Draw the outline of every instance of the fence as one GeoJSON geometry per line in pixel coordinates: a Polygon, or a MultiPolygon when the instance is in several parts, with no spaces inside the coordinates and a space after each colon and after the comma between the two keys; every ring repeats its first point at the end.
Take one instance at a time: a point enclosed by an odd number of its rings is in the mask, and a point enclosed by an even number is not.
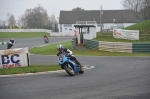
{"type": "Polygon", "coordinates": [[[84,39],[84,45],[89,48],[92,49],[100,50],[104,51],[117,52],[124,52],[128,53],[143,52],[150,52],[150,42],[146,43],[130,43],[116,42],[110,42],[102,41],[90,40],[84,39]]]}
{"type": "Polygon", "coordinates": [[[94,49],[99,50],[99,42],[95,40],[92,40],[84,39],[84,43],[86,46],[87,47],[91,49],[94,49]]]}
{"type": "MultiPolygon", "coordinates": [[[[140,29],[139,38],[139,39],[145,41],[143,40],[148,40],[146,41],[150,40],[150,30],[145,31],[141,31],[140,29]]],[[[101,33],[97,33],[97,37],[100,38],[100,37],[109,38],[113,38],[113,33],[111,32],[103,32],[101,33]]]]}
{"type": "Polygon", "coordinates": [[[42,32],[51,33],[52,30],[42,29],[0,29],[0,32],[42,32]]]}
{"type": "Polygon", "coordinates": [[[150,40],[150,30],[149,29],[147,30],[140,30],[140,36],[139,34],[140,40],[150,40]]]}
{"type": "Polygon", "coordinates": [[[150,43],[133,43],[132,47],[133,45],[133,52],[150,52],[150,43]]]}

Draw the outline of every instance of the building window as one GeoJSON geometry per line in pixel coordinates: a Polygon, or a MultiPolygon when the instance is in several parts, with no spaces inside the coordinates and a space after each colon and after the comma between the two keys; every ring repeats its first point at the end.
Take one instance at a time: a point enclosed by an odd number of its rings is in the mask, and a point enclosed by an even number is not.
{"type": "Polygon", "coordinates": [[[67,24],[64,24],[64,27],[67,27],[67,24]]]}
{"type": "Polygon", "coordinates": [[[100,25],[104,26],[102,25],[104,24],[97,24],[97,27],[100,27],[100,25]]]}
{"type": "Polygon", "coordinates": [[[87,24],[96,24],[96,22],[91,22],[93,21],[89,22],[91,21],[87,22],[87,24]]]}
{"type": "Polygon", "coordinates": [[[68,24],[68,27],[72,27],[72,24],[68,24]]]}
{"type": "Polygon", "coordinates": [[[64,24],[64,27],[72,27],[72,24],[64,24]]]}
{"type": "Polygon", "coordinates": [[[67,28],[64,29],[67,30],[67,28]]]}

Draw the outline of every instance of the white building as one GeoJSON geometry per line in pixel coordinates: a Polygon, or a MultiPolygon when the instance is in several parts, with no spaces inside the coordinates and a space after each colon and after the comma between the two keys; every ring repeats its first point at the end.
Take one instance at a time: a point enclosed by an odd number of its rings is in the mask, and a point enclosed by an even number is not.
{"type": "Polygon", "coordinates": [[[75,28],[74,25],[78,24],[87,25],[95,25],[96,29],[96,32],[98,32],[102,30],[104,31],[111,30],[114,28],[124,28],[129,26],[140,22],[144,20],[138,16],[137,13],[132,10],[103,10],[103,14],[100,14],[100,10],[85,10],[83,11],[60,11],[59,22],[59,26],[58,26],[60,34],[61,33],[65,33],[69,34],[74,32],[75,28]],[[101,23],[101,28],[100,26],[101,23]]]}

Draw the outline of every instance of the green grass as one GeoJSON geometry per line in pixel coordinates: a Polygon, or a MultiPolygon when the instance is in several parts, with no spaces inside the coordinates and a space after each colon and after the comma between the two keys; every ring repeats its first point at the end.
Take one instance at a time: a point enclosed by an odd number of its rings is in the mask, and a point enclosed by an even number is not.
{"type": "Polygon", "coordinates": [[[0,32],[0,38],[22,38],[35,37],[43,37],[45,34],[48,38],[50,35],[50,33],[40,32],[0,32]]]}
{"type": "Polygon", "coordinates": [[[34,73],[38,72],[51,71],[61,70],[60,66],[58,65],[35,65],[37,66],[31,65],[33,66],[26,67],[12,68],[4,69],[0,69],[0,75],[16,74],[27,73],[34,73]]]}
{"type": "MultiPolygon", "coordinates": [[[[71,41],[67,41],[69,42],[62,42],[61,44],[66,48],[70,49],[71,50],[72,50],[74,55],[91,56],[150,56],[150,53],[130,53],[114,52],[103,51],[91,49],[83,50],[76,50],[72,49],[71,41]]],[[[56,44],[49,45],[42,47],[40,47],[29,49],[29,52],[33,54],[49,55],[56,55],[58,52],[56,46],[61,43],[58,43],[56,44]]]]}
{"type": "Polygon", "coordinates": [[[62,44],[65,48],[71,49],[71,41],[69,42],[65,42],[53,44],[47,46],[34,48],[30,49],[29,50],[30,53],[36,54],[49,55],[56,55],[58,53],[57,46],[58,44],[62,44]]]}
{"type": "Polygon", "coordinates": [[[150,30],[150,20],[146,20],[148,21],[144,21],[136,24],[128,27],[124,29],[133,30],[145,30],[143,31],[148,30],[150,30]]]}

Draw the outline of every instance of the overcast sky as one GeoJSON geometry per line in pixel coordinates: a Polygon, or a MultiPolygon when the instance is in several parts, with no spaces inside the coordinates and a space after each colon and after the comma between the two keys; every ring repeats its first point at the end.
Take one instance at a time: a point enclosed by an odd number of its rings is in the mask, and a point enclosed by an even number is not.
{"type": "Polygon", "coordinates": [[[100,6],[101,4],[104,10],[108,10],[123,9],[123,7],[121,3],[122,0],[0,0],[0,20],[6,20],[7,18],[7,13],[10,13],[14,15],[17,20],[19,16],[23,15],[26,9],[37,7],[39,3],[45,9],[46,9],[49,16],[53,14],[54,13],[56,17],[59,17],[59,14],[60,10],[72,10],[73,8],[80,7],[85,10],[99,10],[100,8],[100,6]]]}

